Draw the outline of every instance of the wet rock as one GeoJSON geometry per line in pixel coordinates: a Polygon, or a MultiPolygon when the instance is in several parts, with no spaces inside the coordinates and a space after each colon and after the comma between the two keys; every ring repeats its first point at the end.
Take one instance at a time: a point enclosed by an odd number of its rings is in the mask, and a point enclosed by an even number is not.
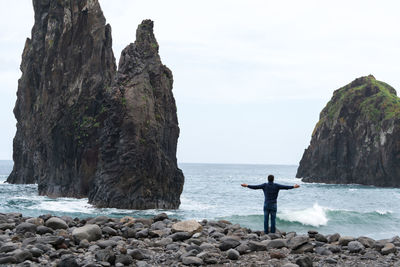
{"type": "Polygon", "coordinates": [[[56,217],[52,217],[45,222],[45,226],[49,227],[55,230],[58,229],[67,229],[68,227],[67,223],[65,221],[61,219],[56,217]]]}
{"type": "Polygon", "coordinates": [[[86,239],[89,241],[95,241],[101,238],[102,234],[102,232],[99,226],[95,224],[87,224],[82,227],[76,228],[72,231],[72,235],[75,239],[79,241],[85,239],[86,239]]]}
{"type": "Polygon", "coordinates": [[[240,256],[239,252],[236,250],[231,248],[231,250],[230,248],[227,252],[227,257],[231,260],[238,260],[240,256]]]}
{"type": "Polygon", "coordinates": [[[318,255],[328,256],[333,254],[332,250],[331,252],[327,247],[316,247],[315,249],[315,253],[320,254],[318,255]]]}

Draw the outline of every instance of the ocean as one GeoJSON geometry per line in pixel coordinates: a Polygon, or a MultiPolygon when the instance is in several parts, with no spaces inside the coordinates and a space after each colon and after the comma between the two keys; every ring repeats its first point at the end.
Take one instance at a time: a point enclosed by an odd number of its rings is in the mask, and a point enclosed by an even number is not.
{"type": "Polygon", "coordinates": [[[37,185],[14,185],[3,183],[11,171],[13,166],[11,161],[0,161],[0,212],[20,212],[25,216],[37,216],[48,213],[59,216],[65,215],[80,218],[104,215],[115,217],[131,216],[140,217],[150,217],[161,212],[166,212],[169,216],[183,220],[188,219],[207,219],[212,220],[225,219],[230,221],[255,230],[263,230],[263,190],[253,190],[241,187],[240,183],[257,184],[264,183],[268,174],[273,174],[277,183],[291,185],[298,183],[301,187],[297,189],[280,191],[278,201],[277,228],[283,231],[295,231],[303,234],[312,229],[324,234],[340,233],[341,235],[366,236],[376,239],[389,238],[399,234],[400,226],[400,189],[392,188],[379,188],[371,186],[351,185],[332,185],[313,183],[303,183],[294,177],[298,166],[290,165],[191,164],[187,163],[178,164],[185,174],[185,183],[183,192],[181,196],[181,207],[177,210],[124,210],[111,208],[99,209],[87,203],[87,199],[59,198],[55,199],[37,195],[37,185]]]}

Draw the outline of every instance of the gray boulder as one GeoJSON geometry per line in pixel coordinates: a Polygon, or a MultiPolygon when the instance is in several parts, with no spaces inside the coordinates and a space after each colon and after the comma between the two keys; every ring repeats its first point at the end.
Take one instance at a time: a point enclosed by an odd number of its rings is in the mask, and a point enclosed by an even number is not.
{"type": "Polygon", "coordinates": [[[298,266],[303,267],[313,267],[313,263],[310,257],[306,256],[302,256],[298,258],[297,257],[296,263],[298,266]]]}
{"type": "Polygon", "coordinates": [[[24,223],[19,224],[16,228],[16,232],[20,234],[23,234],[27,232],[36,233],[37,226],[35,224],[23,222],[24,223]]]}
{"type": "Polygon", "coordinates": [[[186,257],[182,258],[182,263],[185,265],[202,265],[204,264],[202,259],[197,257],[189,256],[191,257],[186,257]]]}
{"type": "Polygon", "coordinates": [[[267,249],[269,249],[273,248],[277,249],[285,247],[287,247],[287,243],[286,239],[276,239],[268,241],[267,245],[267,249]]]}
{"type": "Polygon", "coordinates": [[[80,241],[84,239],[86,239],[90,242],[91,241],[95,241],[101,238],[102,234],[101,228],[98,225],[94,224],[87,224],[82,227],[76,228],[72,231],[72,235],[76,240],[80,241]]]}
{"type": "Polygon", "coordinates": [[[18,249],[19,246],[16,244],[12,242],[6,242],[8,243],[4,243],[0,248],[0,252],[6,253],[9,252],[13,251],[17,249],[18,249]]]}
{"type": "Polygon", "coordinates": [[[49,227],[55,230],[60,229],[67,229],[68,227],[67,223],[63,220],[59,218],[55,217],[52,217],[45,222],[45,226],[49,227]]]}
{"type": "Polygon", "coordinates": [[[397,250],[394,244],[390,243],[386,243],[382,249],[381,250],[381,254],[383,255],[387,255],[391,253],[396,253],[397,251],[397,250]]]}
{"type": "Polygon", "coordinates": [[[365,249],[365,248],[360,242],[356,241],[352,241],[348,243],[348,248],[349,252],[353,253],[357,253],[365,249]]]}
{"type": "Polygon", "coordinates": [[[347,246],[349,242],[354,241],[355,241],[355,238],[351,236],[343,236],[339,238],[339,245],[343,246],[347,246]]]}
{"type": "Polygon", "coordinates": [[[225,238],[221,244],[220,244],[219,248],[223,251],[225,251],[232,248],[235,248],[240,245],[240,242],[237,240],[233,238],[226,238],[226,240],[225,238]]]}
{"type": "Polygon", "coordinates": [[[227,252],[227,257],[231,260],[238,260],[240,256],[239,252],[237,250],[233,249],[229,249],[227,252]]]}
{"type": "Polygon", "coordinates": [[[323,235],[318,233],[318,234],[315,235],[315,240],[321,242],[328,243],[328,239],[323,235]]]}
{"type": "Polygon", "coordinates": [[[309,239],[308,236],[303,235],[299,235],[290,239],[287,244],[290,249],[294,250],[298,248],[304,244],[308,242],[309,239]]]}
{"type": "Polygon", "coordinates": [[[338,241],[340,237],[340,234],[338,233],[337,233],[330,235],[328,238],[328,242],[331,243],[338,241]]]}

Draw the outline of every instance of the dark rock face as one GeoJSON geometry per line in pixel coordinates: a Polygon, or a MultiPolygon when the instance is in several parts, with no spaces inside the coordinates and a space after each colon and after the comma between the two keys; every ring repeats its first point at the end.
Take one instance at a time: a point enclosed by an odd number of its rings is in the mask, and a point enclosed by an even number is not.
{"type": "Polygon", "coordinates": [[[21,63],[22,76],[19,81],[17,102],[14,111],[17,121],[17,133],[14,139],[14,169],[7,181],[11,183],[38,183],[39,194],[57,197],[89,197],[89,201],[97,206],[135,209],[158,208],[178,208],[184,180],[181,170],[177,168],[176,150],[179,133],[175,102],[172,92],[173,79],[171,71],[162,64],[158,52],[158,44],[153,33],[153,22],[147,19],[137,28],[137,41],[123,50],[117,73],[112,49],[111,28],[106,22],[97,0],[44,1],[34,0],[35,24],[32,30],[32,38],[27,40],[21,63]]]}
{"type": "Polygon", "coordinates": [[[176,148],[179,131],[175,102],[172,92],[172,86],[173,80],[171,71],[161,63],[158,53],[158,44],[153,33],[153,21],[146,20],[137,29],[136,42],[127,46],[122,52],[119,64],[116,84],[112,89],[112,97],[109,107],[108,117],[101,138],[102,143],[98,177],[95,181],[93,190],[89,193],[89,200],[98,206],[147,209],[148,208],[177,208],[180,203],[179,197],[183,188],[183,173],[177,168],[176,157],[176,148]]]}
{"type": "Polygon", "coordinates": [[[14,111],[17,122],[17,131],[14,141],[14,168],[7,181],[11,183],[38,183],[40,195],[82,197],[87,196],[96,168],[99,145],[96,141],[98,123],[97,118],[101,111],[105,87],[110,84],[115,73],[115,61],[112,50],[111,27],[105,24],[105,19],[97,1],[44,1],[34,0],[35,21],[31,39],[27,39],[22,57],[21,69],[22,75],[19,81],[16,105],[14,111]]]}
{"type": "Polygon", "coordinates": [[[394,89],[386,83],[378,81],[372,75],[359,78],[348,85],[335,91],[332,98],[320,114],[320,120],[317,124],[312,135],[310,146],[306,149],[300,162],[296,177],[301,178],[307,182],[318,182],[340,184],[348,184],[353,183],[389,187],[400,187],[400,98],[398,98],[394,89]]]}

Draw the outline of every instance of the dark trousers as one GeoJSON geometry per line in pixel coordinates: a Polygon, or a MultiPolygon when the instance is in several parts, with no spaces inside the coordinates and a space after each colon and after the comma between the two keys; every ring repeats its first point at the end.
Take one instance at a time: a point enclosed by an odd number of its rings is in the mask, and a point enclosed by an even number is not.
{"type": "Polygon", "coordinates": [[[265,234],[268,234],[269,232],[269,215],[271,218],[271,233],[275,233],[276,229],[276,222],[277,204],[275,203],[264,203],[264,230],[265,234]]]}

